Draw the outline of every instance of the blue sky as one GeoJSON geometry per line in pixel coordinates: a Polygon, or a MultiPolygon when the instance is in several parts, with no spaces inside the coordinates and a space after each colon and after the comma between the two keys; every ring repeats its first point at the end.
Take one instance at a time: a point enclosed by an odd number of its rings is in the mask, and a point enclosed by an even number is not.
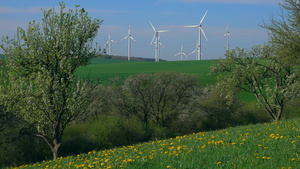
{"type": "MultiPolygon", "coordinates": [[[[149,23],[150,20],[157,30],[170,30],[161,34],[161,42],[165,47],[160,49],[160,58],[167,60],[180,60],[180,56],[175,57],[174,55],[180,52],[182,42],[184,46],[184,52],[187,54],[195,50],[196,43],[198,38],[198,28],[183,28],[187,25],[197,25],[207,10],[209,10],[202,24],[202,27],[209,41],[202,38],[202,59],[217,59],[224,56],[226,45],[226,38],[222,38],[226,31],[227,21],[229,24],[229,31],[232,37],[230,40],[230,49],[234,48],[238,46],[242,48],[251,48],[251,46],[265,43],[268,39],[266,30],[259,27],[259,24],[268,23],[271,16],[278,17],[280,13],[280,9],[278,3],[282,3],[282,0],[108,0],[65,0],[66,8],[74,8],[75,3],[81,6],[79,8],[85,8],[89,13],[92,18],[98,18],[104,20],[94,41],[100,44],[102,48],[108,38],[107,32],[111,31],[111,38],[118,43],[112,45],[112,55],[118,55],[127,56],[127,40],[119,42],[122,38],[126,36],[128,31],[128,25],[131,24],[131,33],[136,42],[132,42],[132,56],[148,58],[154,58],[154,46],[150,45],[154,32],[149,23]]],[[[54,7],[58,9],[59,0],[0,0],[0,37],[5,36],[13,37],[16,33],[17,27],[19,26],[26,29],[29,21],[35,20],[40,22],[42,18],[41,8],[46,9],[54,7]]],[[[193,54],[183,60],[195,60],[197,55],[193,54]]]]}

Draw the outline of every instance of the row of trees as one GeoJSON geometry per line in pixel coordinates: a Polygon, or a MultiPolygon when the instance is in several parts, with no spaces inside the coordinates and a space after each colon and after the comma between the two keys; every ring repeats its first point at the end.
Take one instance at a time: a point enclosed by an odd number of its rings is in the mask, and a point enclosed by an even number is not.
{"type": "Polygon", "coordinates": [[[0,122],[0,132],[4,131],[10,118],[23,121],[30,126],[36,128],[32,131],[37,136],[43,138],[53,153],[53,159],[58,158],[58,150],[62,142],[62,138],[66,128],[71,122],[80,120],[89,113],[98,114],[111,110],[117,111],[124,117],[137,117],[143,124],[144,131],[149,134],[149,124],[154,124],[160,127],[165,127],[175,119],[182,119],[200,110],[220,112],[208,117],[217,119],[223,116],[227,117],[235,107],[236,98],[235,93],[240,89],[254,94],[259,102],[265,109],[272,120],[280,120],[283,116],[284,109],[289,101],[299,94],[299,43],[299,20],[299,13],[300,5],[298,0],[286,0],[282,7],[287,13],[282,12],[282,20],[271,19],[271,25],[266,24],[262,26],[269,30],[270,43],[266,45],[253,47],[250,51],[238,48],[226,53],[226,59],[220,61],[211,70],[218,75],[220,81],[215,89],[222,92],[210,92],[210,97],[225,98],[213,106],[209,103],[215,100],[210,100],[204,89],[200,87],[196,78],[190,75],[171,73],[163,73],[148,75],[139,75],[130,77],[123,83],[117,80],[113,80],[109,87],[93,83],[87,80],[77,79],[74,75],[78,67],[88,64],[89,60],[100,53],[99,49],[92,48],[91,44],[103,20],[98,19],[92,20],[84,9],[79,9],[77,5],[74,10],[64,11],[65,3],[60,3],[61,9],[57,14],[53,8],[44,12],[44,17],[41,24],[31,21],[26,31],[19,27],[15,39],[3,38],[1,46],[6,57],[6,61],[1,61],[0,76],[0,98],[3,117],[0,122]],[[96,92],[100,92],[101,96],[97,97],[96,92]],[[105,95],[111,98],[101,97],[105,95]]]}

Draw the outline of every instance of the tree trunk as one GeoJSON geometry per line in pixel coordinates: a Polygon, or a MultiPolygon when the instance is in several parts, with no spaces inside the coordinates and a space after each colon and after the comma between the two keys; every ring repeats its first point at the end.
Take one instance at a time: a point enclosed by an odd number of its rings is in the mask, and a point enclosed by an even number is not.
{"type": "Polygon", "coordinates": [[[281,107],[279,108],[276,116],[275,121],[279,121],[281,119],[283,110],[285,108],[283,106],[279,106],[281,107]]]}
{"type": "Polygon", "coordinates": [[[53,154],[53,160],[56,160],[58,157],[58,150],[61,144],[62,143],[58,143],[57,140],[54,140],[53,142],[53,146],[52,150],[53,154]]]}

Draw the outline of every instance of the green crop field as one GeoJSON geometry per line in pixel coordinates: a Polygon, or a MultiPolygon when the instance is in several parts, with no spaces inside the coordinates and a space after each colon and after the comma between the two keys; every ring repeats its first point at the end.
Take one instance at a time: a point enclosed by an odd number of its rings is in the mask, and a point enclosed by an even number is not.
{"type": "Polygon", "coordinates": [[[165,140],[159,140],[118,148],[99,151],[91,151],[87,154],[81,154],[74,156],[62,157],[56,160],[46,161],[28,165],[24,165],[16,168],[92,168],[113,169],[117,168],[140,169],[148,168],[159,169],[171,169],[188,168],[192,169],[201,168],[234,168],[253,169],[251,168],[262,169],[270,168],[286,169],[290,168],[295,169],[300,167],[300,119],[285,120],[278,122],[236,127],[210,132],[202,132],[178,137],[165,140]]]}
{"type": "Polygon", "coordinates": [[[209,75],[211,65],[217,61],[215,60],[191,61],[175,61],[153,62],[131,62],[125,61],[127,62],[117,61],[108,61],[104,59],[98,59],[96,60],[92,60],[91,64],[83,67],[79,68],[76,74],[83,78],[89,77],[94,80],[98,79],[107,80],[114,77],[118,76],[122,78],[125,78],[131,75],[142,73],[151,73],[172,71],[177,72],[196,74],[199,78],[200,82],[203,86],[208,85],[215,84],[216,80],[216,77],[212,75],[209,75]],[[101,62],[106,62],[106,64],[101,64],[101,62]]]}

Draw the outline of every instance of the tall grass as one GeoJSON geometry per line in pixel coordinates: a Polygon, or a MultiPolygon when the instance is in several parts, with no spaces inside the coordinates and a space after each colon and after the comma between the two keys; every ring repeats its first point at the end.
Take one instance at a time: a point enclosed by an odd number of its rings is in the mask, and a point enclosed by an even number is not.
{"type": "Polygon", "coordinates": [[[251,168],[298,168],[300,164],[300,118],[277,122],[237,127],[210,132],[202,132],[194,134],[182,136],[165,140],[160,140],[119,148],[111,149],[100,151],[91,151],[87,154],[81,154],[74,156],[62,157],[54,161],[46,161],[29,165],[25,165],[15,168],[95,168],[125,168],[136,169],[153,168],[157,169],[172,168],[251,168]]]}

